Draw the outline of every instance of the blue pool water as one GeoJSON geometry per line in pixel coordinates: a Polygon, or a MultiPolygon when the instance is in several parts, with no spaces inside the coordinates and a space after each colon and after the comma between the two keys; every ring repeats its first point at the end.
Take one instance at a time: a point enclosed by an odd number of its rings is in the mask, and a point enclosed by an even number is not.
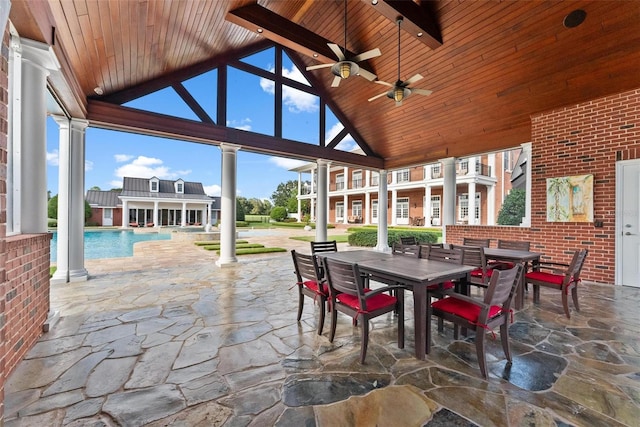
{"type": "MultiPolygon", "coordinates": [[[[94,259],[124,257],[129,257],[133,256],[133,244],[140,241],[157,240],[168,240],[171,238],[170,234],[162,233],[145,233],[137,234],[132,231],[122,230],[106,230],[102,231],[85,231],[84,236],[84,249],[85,259],[94,259]]],[[[54,232],[51,242],[51,262],[56,262],[57,258],[57,232],[54,232]]]]}

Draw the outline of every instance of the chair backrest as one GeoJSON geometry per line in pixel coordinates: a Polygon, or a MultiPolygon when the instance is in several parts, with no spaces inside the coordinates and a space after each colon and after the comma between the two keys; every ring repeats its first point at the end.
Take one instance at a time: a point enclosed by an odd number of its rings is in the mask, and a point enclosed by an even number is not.
{"type": "Polygon", "coordinates": [[[431,248],[444,248],[444,244],[442,243],[429,243],[425,244],[421,244],[420,246],[420,250],[419,257],[422,258],[428,258],[429,254],[431,248]]]}
{"type": "Polygon", "coordinates": [[[490,239],[472,238],[467,237],[463,237],[463,245],[466,246],[487,247],[487,249],[490,245],[490,239]]]}
{"type": "Polygon", "coordinates": [[[578,282],[580,278],[580,274],[586,258],[588,251],[587,249],[583,249],[579,250],[576,250],[573,257],[571,262],[565,274],[565,283],[568,283],[569,281],[578,282]]]}
{"type": "Polygon", "coordinates": [[[326,276],[330,293],[334,296],[340,293],[344,293],[359,297],[361,305],[362,306],[364,291],[363,279],[357,264],[348,263],[324,257],[323,260],[326,272],[326,276]]]}
{"type": "Polygon", "coordinates": [[[318,262],[315,256],[303,254],[293,250],[291,251],[296,275],[299,283],[306,281],[315,281],[317,284],[322,276],[319,267],[318,262]]]}
{"type": "Polygon", "coordinates": [[[499,239],[497,243],[497,248],[528,251],[530,250],[530,242],[524,241],[517,241],[503,240],[499,239]]]}
{"type": "Polygon", "coordinates": [[[510,308],[511,302],[523,273],[523,265],[519,262],[514,268],[506,270],[494,270],[484,297],[484,302],[490,306],[502,306],[503,312],[508,311],[510,308]]]}
{"type": "Polygon", "coordinates": [[[310,242],[311,244],[311,250],[312,254],[316,254],[326,252],[337,252],[337,244],[336,239],[332,241],[314,241],[310,242]]]}
{"type": "Polygon", "coordinates": [[[452,248],[461,249],[463,254],[462,259],[462,264],[481,268],[486,269],[487,265],[486,258],[484,252],[484,248],[480,246],[453,245],[452,244],[452,248]]]}
{"type": "Polygon", "coordinates": [[[417,245],[418,243],[416,237],[412,236],[409,236],[405,237],[400,237],[400,243],[403,245],[417,245]]]}
{"type": "Polygon", "coordinates": [[[392,248],[392,254],[397,255],[401,255],[413,257],[417,258],[420,257],[420,253],[421,249],[419,245],[415,244],[399,244],[395,243],[392,248]]]}
{"type": "Polygon", "coordinates": [[[461,249],[453,248],[441,248],[433,247],[429,249],[429,254],[427,259],[461,265],[463,258],[463,253],[461,249]]]}

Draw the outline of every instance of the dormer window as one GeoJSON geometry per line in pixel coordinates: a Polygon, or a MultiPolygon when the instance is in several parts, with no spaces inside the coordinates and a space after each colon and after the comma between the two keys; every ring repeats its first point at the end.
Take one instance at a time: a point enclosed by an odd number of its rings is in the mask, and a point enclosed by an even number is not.
{"type": "Polygon", "coordinates": [[[184,194],[184,181],[180,179],[175,182],[175,192],[179,194],[184,194]]]}
{"type": "Polygon", "coordinates": [[[150,186],[150,192],[155,193],[159,192],[159,179],[154,177],[152,178],[151,178],[149,182],[150,186]]]}

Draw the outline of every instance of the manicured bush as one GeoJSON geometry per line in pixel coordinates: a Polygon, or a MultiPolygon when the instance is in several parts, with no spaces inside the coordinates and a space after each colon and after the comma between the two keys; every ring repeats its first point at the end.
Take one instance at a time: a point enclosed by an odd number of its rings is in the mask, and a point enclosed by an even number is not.
{"type": "MultiPolygon", "coordinates": [[[[242,255],[259,254],[264,253],[281,252],[285,252],[288,250],[287,249],[275,247],[264,247],[262,248],[252,248],[240,249],[236,249],[236,255],[242,255]]],[[[220,254],[218,250],[217,252],[218,256],[220,254]]]]}
{"type": "MultiPolygon", "coordinates": [[[[433,243],[437,242],[438,236],[436,233],[425,231],[403,230],[398,230],[388,229],[388,243],[390,247],[395,243],[400,243],[400,237],[415,237],[419,244],[433,243]]],[[[349,244],[352,246],[375,247],[377,243],[377,229],[363,229],[354,230],[349,236],[349,244]]]]}
{"type": "Polygon", "coordinates": [[[285,207],[279,206],[275,206],[271,211],[271,215],[270,213],[271,218],[275,220],[276,221],[283,221],[286,217],[287,219],[287,211],[285,207]]]}
{"type": "Polygon", "coordinates": [[[269,215],[245,215],[245,221],[249,223],[269,223],[271,219],[269,215]]]}
{"type": "MultiPolygon", "coordinates": [[[[236,249],[260,248],[264,248],[264,245],[256,243],[248,243],[244,244],[238,244],[236,245],[236,249]]],[[[219,250],[220,248],[220,244],[212,244],[210,245],[201,245],[202,248],[206,250],[219,250]]]]}
{"type": "Polygon", "coordinates": [[[248,227],[249,225],[250,224],[245,221],[236,221],[236,227],[248,227]]]}
{"type": "Polygon", "coordinates": [[[48,218],[47,222],[47,226],[53,228],[57,227],[57,219],[53,218],[48,218]]]}

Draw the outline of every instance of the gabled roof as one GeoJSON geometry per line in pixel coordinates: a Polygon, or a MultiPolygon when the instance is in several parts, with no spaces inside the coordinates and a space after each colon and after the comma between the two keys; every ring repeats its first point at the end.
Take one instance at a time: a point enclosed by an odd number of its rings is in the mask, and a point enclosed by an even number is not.
{"type": "Polygon", "coordinates": [[[91,207],[116,207],[121,206],[121,202],[119,198],[120,191],[110,191],[92,190],[88,190],[85,199],[91,207]]]}
{"type": "Polygon", "coordinates": [[[167,180],[159,180],[159,192],[150,192],[150,179],[145,178],[123,177],[123,189],[120,196],[126,198],[145,198],[187,200],[197,200],[210,201],[211,197],[207,196],[204,190],[202,183],[184,181],[184,193],[176,193],[174,183],[177,181],[167,180]]]}

